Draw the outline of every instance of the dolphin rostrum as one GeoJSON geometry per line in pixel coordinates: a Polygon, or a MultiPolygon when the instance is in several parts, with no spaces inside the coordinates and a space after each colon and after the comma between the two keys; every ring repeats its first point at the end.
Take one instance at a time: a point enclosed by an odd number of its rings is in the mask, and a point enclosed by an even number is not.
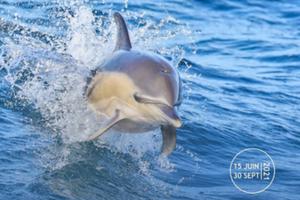
{"type": "Polygon", "coordinates": [[[89,137],[90,140],[97,138],[111,128],[124,132],[139,133],[152,130],[160,127],[163,137],[162,153],[167,156],[172,152],[176,145],[176,128],[181,127],[181,121],[176,112],[176,108],[180,105],[181,101],[180,99],[181,83],[178,72],[171,66],[167,60],[157,54],[144,52],[133,50],[126,24],[121,14],[116,12],[113,16],[117,26],[117,39],[114,51],[111,56],[104,61],[97,69],[88,86],[87,93],[88,102],[95,111],[106,115],[108,119],[100,130],[89,137]]]}

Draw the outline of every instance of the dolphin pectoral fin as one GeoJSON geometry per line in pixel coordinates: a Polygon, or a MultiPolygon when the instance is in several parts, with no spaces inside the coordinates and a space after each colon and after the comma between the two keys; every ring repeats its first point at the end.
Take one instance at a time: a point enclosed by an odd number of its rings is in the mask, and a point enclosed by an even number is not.
{"type": "Polygon", "coordinates": [[[121,14],[117,12],[115,12],[113,16],[116,24],[117,26],[117,40],[114,51],[120,50],[120,49],[129,51],[132,48],[128,31],[125,21],[121,14]]]}
{"type": "Polygon", "coordinates": [[[162,146],[161,153],[167,156],[168,155],[175,149],[176,145],[176,128],[170,125],[162,125],[161,127],[163,142],[162,146]]]}
{"type": "Polygon", "coordinates": [[[108,120],[102,128],[95,133],[91,135],[88,139],[89,140],[93,140],[102,135],[111,128],[118,122],[123,119],[124,119],[121,114],[119,110],[116,110],[115,114],[112,118],[108,120]]]}

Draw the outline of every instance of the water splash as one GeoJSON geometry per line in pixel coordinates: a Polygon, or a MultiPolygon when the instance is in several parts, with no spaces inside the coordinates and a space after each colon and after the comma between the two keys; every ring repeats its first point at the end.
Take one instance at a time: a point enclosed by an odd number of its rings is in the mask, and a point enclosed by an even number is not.
{"type": "MultiPolygon", "coordinates": [[[[102,62],[105,57],[111,53],[114,46],[115,36],[115,26],[112,22],[111,11],[107,12],[107,17],[96,18],[91,9],[81,4],[77,9],[72,11],[66,10],[63,19],[68,25],[66,37],[57,37],[54,42],[47,45],[38,41],[38,38],[27,38],[23,40],[22,35],[19,41],[6,41],[3,47],[6,51],[6,54],[2,56],[1,62],[6,62],[6,68],[8,72],[5,78],[10,85],[18,88],[15,97],[26,104],[31,104],[40,112],[47,127],[62,138],[65,143],[72,143],[86,140],[88,136],[98,130],[104,120],[89,109],[84,95],[84,91],[86,87],[86,78],[89,76],[90,70],[94,69],[102,62]],[[101,30],[96,33],[96,29],[101,30]]],[[[134,48],[139,49],[153,51],[157,52],[169,58],[176,66],[183,56],[185,51],[180,47],[161,47],[161,41],[172,40],[179,34],[187,34],[185,30],[186,25],[181,23],[171,16],[167,16],[158,23],[146,18],[145,13],[129,12],[124,13],[125,18],[136,21],[139,26],[135,26],[128,24],[133,43],[134,48]],[[165,31],[164,28],[176,23],[173,30],[168,27],[165,31]]],[[[158,154],[161,144],[161,137],[158,130],[143,134],[122,134],[111,131],[99,140],[96,144],[99,146],[108,145],[112,151],[127,153],[136,158],[141,159],[147,152],[158,154]]]]}
{"type": "Polygon", "coordinates": [[[111,45],[114,40],[110,35],[114,29],[114,24],[106,21],[108,28],[103,28],[101,34],[102,35],[96,35],[95,28],[101,24],[104,24],[101,22],[96,22],[92,12],[89,8],[82,6],[77,12],[74,17],[70,18],[70,27],[69,34],[70,40],[67,44],[67,49],[66,53],[72,55],[75,59],[84,64],[84,66],[90,69],[94,69],[98,65],[99,65],[104,58],[111,53],[113,49],[113,45],[111,45]],[[110,40],[111,42],[107,42],[110,40]]]}

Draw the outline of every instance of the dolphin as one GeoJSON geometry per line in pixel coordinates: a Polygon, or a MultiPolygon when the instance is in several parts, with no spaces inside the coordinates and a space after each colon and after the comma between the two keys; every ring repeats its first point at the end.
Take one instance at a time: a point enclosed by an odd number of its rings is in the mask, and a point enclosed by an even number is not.
{"type": "Polygon", "coordinates": [[[167,60],[159,55],[152,53],[133,50],[126,24],[121,14],[117,12],[113,14],[114,20],[117,26],[117,38],[115,47],[112,54],[96,69],[86,91],[88,104],[97,112],[103,114],[107,117],[107,120],[102,128],[98,131],[90,136],[89,140],[95,139],[107,131],[112,128],[118,131],[130,133],[141,133],[159,128],[161,129],[163,142],[161,151],[163,155],[168,155],[173,151],[176,146],[176,128],[181,127],[182,123],[176,111],[181,102],[181,82],[180,77],[176,69],[171,66],[167,60]]]}

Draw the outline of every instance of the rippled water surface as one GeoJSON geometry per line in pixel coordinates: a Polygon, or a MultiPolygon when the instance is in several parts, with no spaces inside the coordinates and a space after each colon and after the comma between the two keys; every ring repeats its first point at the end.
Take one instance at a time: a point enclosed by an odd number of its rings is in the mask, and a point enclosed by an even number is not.
{"type": "Polygon", "coordinates": [[[192,0],[184,1],[176,0],[78,1],[52,1],[40,0],[24,1],[0,0],[0,199],[179,199],[300,199],[300,52],[300,1],[222,0],[218,1],[192,0]],[[178,131],[177,148],[167,159],[159,157],[161,138],[159,130],[141,134],[121,134],[111,131],[95,142],[85,142],[87,135],[101,127],[101,120],[87,108],[84,92],[88,75],[114,48],[115,26],[112,22],[112,14],[115,10],[121,12],[128,23],[134,49],[153,51],[166,57],[177,67],[183,81],[183,101],[179,113],[185,123],[178,131]],[[229,175],[230,160],[241,150],[250,147],[259,148],[269,153],[276,165],[276,176],[272,185],[265,192],[255,195],[243,194],[232,185],[229,175]]]}

